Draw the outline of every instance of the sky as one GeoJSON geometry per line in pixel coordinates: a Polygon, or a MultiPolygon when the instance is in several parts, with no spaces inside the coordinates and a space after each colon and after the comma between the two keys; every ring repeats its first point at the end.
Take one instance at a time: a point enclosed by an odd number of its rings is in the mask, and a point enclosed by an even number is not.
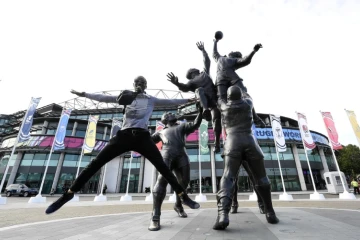
{"type": "MultiPolygon", "coordinates": [[[[134,77],[141,75],[148,80],[148,88],[174,90],[178,89],[167,80],[166,74],[171,71],[178,76],[180,82],[186,82],[185,73],[190,68],[203,68],[202,55],[196,46],[196,41],[203,41],[210,57],[212,53],[214,33],[220,29],[225,36],[218,44],[219,53],[225,55],[232,51],[241,51],[243,55],[249,54],[257,42],[264,45],[254,57],[250,65],[237,70],[254,101],[257,112],[276,114],[296,119],[296,111],[307,115],[309,129],[327,134],[319,111],[331,111],[342,144],[358,144],[344,109],[353,110],[360,117],[359,93],[360,17],[360,1],[318,0],[252,0],[246,1],[226,0],[216,1],[212,0],[196,1],[192,0],[172,1],[167,0],[97,1],[86,0],[56,1],[0,1],[0,114],[10,114],[27,108],[31,97],[42,97],[39,107],[54,103],[60,103],[75,97],[69,90],[92,92],[126,89],[131,89],[134,77]]],[[[211,74],[214,81],[216,77],[216,64],[212,59],[211,74]]]]}

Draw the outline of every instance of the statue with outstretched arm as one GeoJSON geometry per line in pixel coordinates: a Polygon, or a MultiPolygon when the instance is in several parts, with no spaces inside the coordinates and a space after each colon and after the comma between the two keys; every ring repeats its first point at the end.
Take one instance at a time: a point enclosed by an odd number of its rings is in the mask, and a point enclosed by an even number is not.
{"type": "Polygon", "coordinates": [[[270,182],[266,174],[264,163],[264,156],[259,145],[253,135],[252,130],[253,119],[252,108],[253,108],[252,99],[243,95],[241,89],[237,86],[231,86],[227,92],[227,103],[220,99],[220,110],[222,115],[223,123],[226,133],[226,139],[224,147],[224,169],[217,195],[218,215],[213,229],[218,230],[224,230],[229,224],[229,214],[234,192],[234,179],[238,177],[239,169],[243,161],[247,162],[249,170],[252,174],[255,187],[263,202],[266,219],[268,223],[275,224],[279,221],[272,206],[270,182]]]}
{"type": "MultiPolygon", "coordinates": [[[[177,124],[178,119],[175,114],[166,112],[162,115],[161,122],[166,125],[166,127],[152,135],[152,140],[156,143],[161,142],[163,143],[161,153],[165,163],[171,171],[173,171],[179,182],[182,187],[186,188],[190,181],[190,163],[189,158],[186,152],[185,142],[188,135],[198,129],[202,120],[201,108],[198,108],[199,112],[194,122],[177,124]]],[[[160,229],[160,224],[161,206],[166,194],[166,188],[168,183],[164,177],[160,173],[153,190],[153,210],[151,216],[150,225],[148,229],[151,231],[156,231],[160,229]]],[[[179,197],[177,195],[174,209],[180,217],[185,218],[187,217],[179,197]]]]}
{"type": "Polygon", "coordinates": [[[135,151],[139,153],[149,160],[161,174],[171,185],[183,204],[193,209],[197,209],[201,206],[189,198],[184,189],[178,182],[176,178],[165,163],[158,149],[152,139],[148,130],[148,122],[155,106],[172,106],[186,103],[190,99],[160,99],[149,95],[144,91],[147,87],[147,82],[144,77],[140,76],[134,79],[134,85],[135,92],[129,91],[123,91],[119,96],[115,96],[99,94],[92,94],[83,92],[71,91],[76,95],[85,97],[94,100],[102,102],[117,103],[121,105],[127,105],[123,119],[122,129],[117,132],[116,136],[110,139],[108,144],[100,151],[96,158],[89,163],[74,181],[69,190],[62,195],[58,200],[53,203],[46,209],[47,215],[56,211],[73,198],[74,193],[78,192],[89,179],[103,166],[109,161],[123,153],[130,151],[135,151]]]}
{"type": "MultiPolygon", "coordinates": [[[[247,56],[243,57],[240,51],[230,52],[228,56],[224,56],[220,55],[217,48],[217,44],[220,39],[214,39],[213,52],[213,57],[217,65],[217,72],[215,84],[216,85],[218,100],[222,99],[225,103],[227,100],[227,89],[231,86],[238,86],[247,97],[251,97],[248,93],[246,88],[243,83],[243,79],[239,77],[235,70],[246,66],[250,64],[255,53],[259,51],[260,48],[262,48],[262,44],[256,44],[254,47],[252,52],[247,56]]],[[[261,118],[257,115],[255,110],[253,107],[253,117],[255,124],[265,128],[265,125],[261,118]]]]}
{"type": "Polygon", "coordinates": [[[198,49],[202,52],[204,64],[204,69],[201,73],[197,68],[190,68],[187,72],[186,77],[189,81],[186,83],[180,83],[177,77],[172,73],[167,74],[168,80],[179,88],[182,92],[194,92],[199,100],[202,108],[203,108],[203,116],[205,120],[210,121],[212,120],[213,127],[215,138],[215,146],[214,150],[216,153],[220,152],[221,119],[220,112],[217,107],[217,102],[216,89],[213,81],[210,76],[210,66],[211,62],[209,57],[202,42],[198,42],[197,45],[198,49]]]}

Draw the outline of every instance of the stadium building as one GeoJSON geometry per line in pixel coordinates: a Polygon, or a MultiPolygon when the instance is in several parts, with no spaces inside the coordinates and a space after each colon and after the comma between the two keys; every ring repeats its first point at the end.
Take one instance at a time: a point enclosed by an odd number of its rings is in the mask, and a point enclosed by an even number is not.
{"type": "MultiPolygon", "coordinates": [[[[106,144],[110,137],[112,118],[122,118],[123,114],[122,106],[110,103],[102,103],[79,97],[57,104],[49,104],[36,110],[29,140],[18,144],[11,160],[9,158],[21,124],[22,119],[26,113],[26,109],[9,115],[0,114],[0,176],[2,180],[7,164],[9,164],[9,169],[4,186],[14,183],[23,183],[31,187],[40,187],[46,164],[63,107],[72,109],[71,117],[67,126],[64,150],[54,152],[51,157],[42,193],[48,194],[53,187],[57,193],[61,193],[63,189],[71,185],[76,175],[81,149],[87,126],[89,115],[100,115],[96,131],[96,144],[92,153],[84,155],[81,162],[80,170],[88,164],[106,144]]],[[[312,190],[313,188],[297,121],[290,118],[281,116],[281,121],[288,151],[279,153],[285,184],[287,191],[299,191],[312,190]]],[[[150,162],[141,156],[133,157],[130,165],[130,152],[115,158],[106,165],[105,182],[110,193],[124,193],[126,190],[128,174],[131,166],[129,188],[129,193],[139,193],[144,192],[145,187],[149,187],[156,177],[156,172],[150,162]]],[[[199,192],[199,157],[201,160],[202,193],[217,193],[219,182],[223,172],[223,160],[220,154],[213,154],[213,142],[214,136],[211,124],[209,122],[209,146],[210,150],[207,154],[199,156],[198,135],[197,131],[187,137],[187,143],[186,147],[191,163],[191,180],[189,188],[194,192],[199,192]]],[[[269,114],[258,114],[269,127],[263,128],[256,127],[255,135],[257,138],[265,157],[265,165],[267,174],[271,181],[273,191],[283,191],[282,186],[276,151],[275,150],[272,130],[269,124],[269,114]]],[[[327,137],[315,131],[310,131],[317,147],[308,153],[309,161],[316,185],[320,186],[324,172],[335,171],[336,169],[327,137]]],[[[155,133],[156,123],[165,111],[177,113],[188,122],[194,120],[197,113],[195,104],[191,104],[161,108],[155,108],[149,122],[149,132],[155,133]]],[[[80,193],[98,193],[101,185],[104,167],[89,180],[80,193]]],[[[148,94],[161,98],[188,98],[193,96],[178,91],[164,90],[147,90],[148,94]]],[[[246,172],[242,167],[239,174],[239,192],[245,192],[253,190],[246,172]]],[[[100,94],[118,95],[121,91],[107,91],[100,94]]]]}

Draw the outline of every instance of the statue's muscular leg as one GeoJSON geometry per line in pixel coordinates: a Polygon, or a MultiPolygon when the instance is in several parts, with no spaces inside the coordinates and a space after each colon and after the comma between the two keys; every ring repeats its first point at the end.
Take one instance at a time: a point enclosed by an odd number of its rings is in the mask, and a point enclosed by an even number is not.
{"type": "MultiPolygon", "coordinates": [[[[181,185],[185,190],[188,185],[190,181],[190,165],[187,165],[180,168],[175,169],[173,170],[175,175],[177,178],[180,185],[181,185]]],[[[187,216],[181,203],[180,199],[177,194],[176,198],[176,202],[174,206],[174,210],[178,213],[179,217],[186,218],[187,216]]]]}
{"type": "Polygon", "coordinates": [[[214,107],[211,111],[212,117],[212,121],[214,133],[215,138],[214,140],[215,146],[214,151],[215,153],[219,153],[220,151],[220,139],[222,127],[221,126],[221,114],[218,108],[216,107],[214,107]]]}
{"type": "Polygon", "coordinates": [[[156,183],[153,190],[153,211],[151,217],[150,224],[148,228],[148,230],[152,231],[156,231],[160,230],[160,224],[161,206],[166,195],[166,188],[168,183],[162,175],[159,175],[156,183]]]}
{"type": "Polygon", "coordinates": [[[243,161],[243,166],[246,171],[247,172],[251,182],[254,188],[254,190],[257,196],[258,205],[260,213],[263,214],[265,213],[263,201],[256,187],[255,186],[255,180],[253,174],[250,169],[248,165],[247,161],[243,161]]]}
{"type": "Polygon", "coordinates": [[[203,116],[205,120],[210,121],[211,119],[211,113],[209,107],[209,103],[206,97],[205,93],[204,88],[200,87],[195,90],[195,94],[198,99],[199,99],[200,103],[204,110],[203,111],[203,116]]]}
{"type": "Polygon", "coordinates": [[[272,205],[271,192],[271,187],[270,182],[266,174],[263,155],[261,150],[259,146],[254,140],[254,144],[248,148],[246,155],[248,166],[254,178],[255,187],[263,201],[266,219],[267,219],[268,223],[275,224],[279,222],[279,220],[276,216],[275,212],[272,205]]]}
{"type": "Polygon", "coordinates": [[[225,230],[229,223],[229,215],[234,189],[234,181],[238,174],[239,169],[242,161],[240,157],[225,156],[224,161],[224,170],[223,175],[220,182],[219,190],[217,194],[218,215],[216,221],[215,226],[214,224],[213,229],[218,230],[225,230]]]}

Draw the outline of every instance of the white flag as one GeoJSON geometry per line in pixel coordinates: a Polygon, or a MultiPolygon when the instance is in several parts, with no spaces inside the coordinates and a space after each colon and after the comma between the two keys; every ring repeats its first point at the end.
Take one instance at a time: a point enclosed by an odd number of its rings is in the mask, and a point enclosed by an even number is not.
{"type": "Polygon", "coordinates": [[[286,146],[285,139],[282,128],[280,118],[280,116],[270,115],[271,124],[272,126],[273,136],[275,140],[276,145],[278,152],[285,152],[286,150],[286,146]]]}
{"type": "Polygon", "coordinates": [[[316,146],[315,142],[314,142],[309,129],[307,125],[307,120],[305,115],[300,113],[297,113],[298,119],[298,123],[301,135],[304,142],[305,147],[309,150],[311,150],[315,148],[316,146]]]}

